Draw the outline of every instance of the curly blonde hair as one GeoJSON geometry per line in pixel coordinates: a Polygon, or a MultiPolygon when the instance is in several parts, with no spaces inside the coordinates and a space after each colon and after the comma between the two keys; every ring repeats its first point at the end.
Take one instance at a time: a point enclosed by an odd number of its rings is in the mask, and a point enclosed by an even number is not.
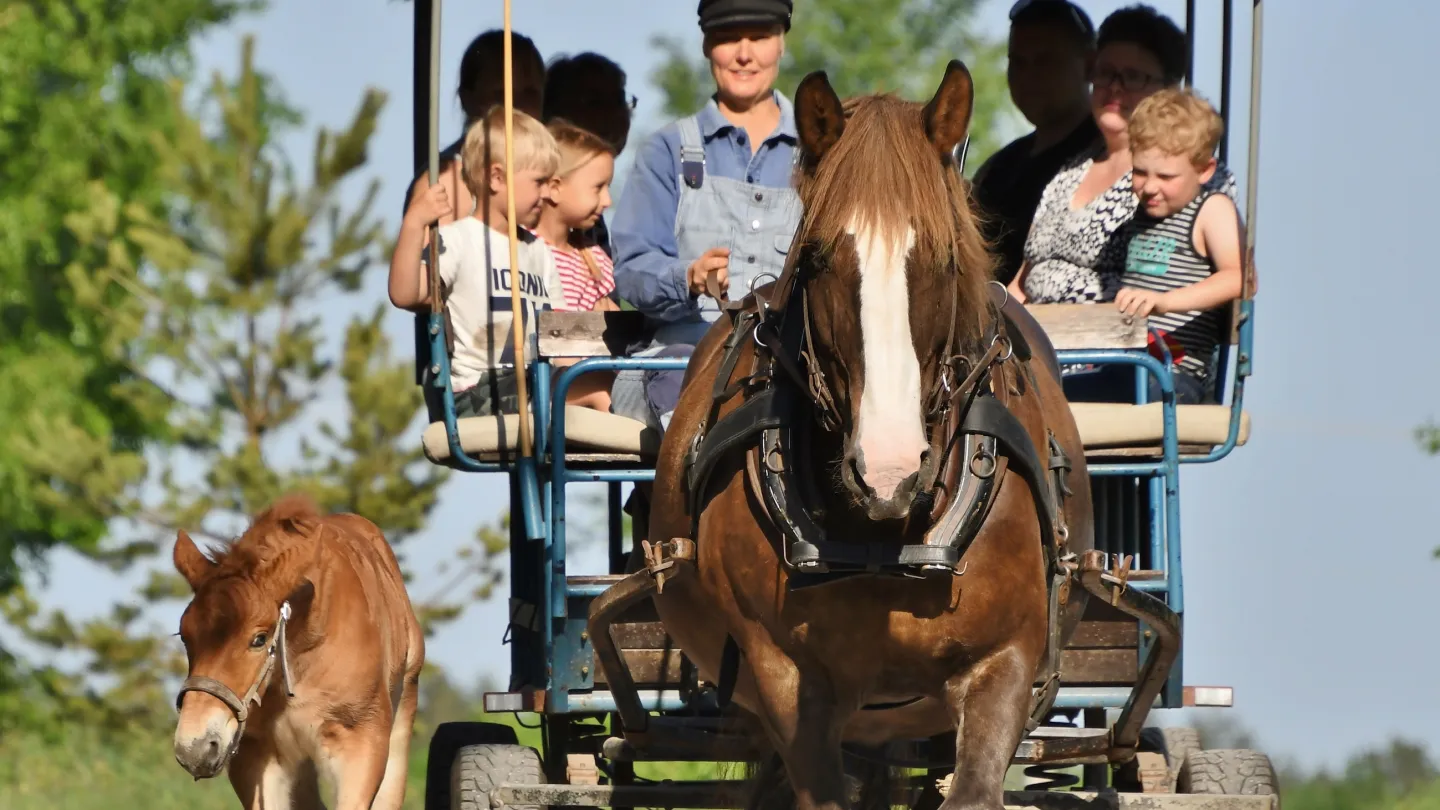
{"type": "Polygon", "coordinates": [[[1224,131],[1224,122],[1211,105],[1192,90],[1167,88],[1152,94],[1137,105],[1129,121],[1128,132],[1132,153],[1154,148],[1168,155],[1184,155],[1197,167],[1202,167],[1211,159],[1224,131]]]}

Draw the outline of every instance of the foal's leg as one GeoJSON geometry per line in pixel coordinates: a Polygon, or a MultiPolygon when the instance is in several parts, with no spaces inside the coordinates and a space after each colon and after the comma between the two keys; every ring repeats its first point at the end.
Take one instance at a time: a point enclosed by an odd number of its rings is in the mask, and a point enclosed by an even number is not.
{"type": "Polygon", "coordinates": [[[332,720],[322,732],[326,767],[336,788],[336,810],[370,810],[382,783],[389,755],[389,726],[381,720],[373,721],[347,729],[332,720]]]}
{"type": "Polygon", "coordinates": [[[384,776],[372,806],[373,810],[400,810],[404,801],[409,762],[409,747],[418,698],[418,685],[407,678],[389,737],[388,759],[385,767],[384,776]]]}
{"type": "Polygon", "coordinates": [[[1026,665],[1019,651],[1012,647],[994,653],[963,674],[951,680],[947,688],[956,717],[957,766],[949,794],[940,810],[1002,810],[1004,780],[1015,751],[1024,734],[1024,726],[1029,714],[1034,667],[1026,665]]]}
{"type": "Polygon", "coordinates": [[[802,674],[795,662],[771,645],[745,644],[747,662],[751,668],[760,708],[760,720],[785,765],[799,810],[836,810],[849,807],[840,744],[844,723],[829,681],[812,673],[802,674]]]}

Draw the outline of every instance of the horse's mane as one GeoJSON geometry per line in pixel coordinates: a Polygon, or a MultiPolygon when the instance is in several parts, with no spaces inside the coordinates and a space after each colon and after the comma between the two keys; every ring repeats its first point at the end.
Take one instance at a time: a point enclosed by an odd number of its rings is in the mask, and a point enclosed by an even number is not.
{"type": "Polygon", "coordinates": [[[889,240],[901,240],[907,228],[914,228],[916,257],[927,266],[954,266],[961,285],[957,329],[977,335],[985,321],[985,284],[994,276],[993,261],[970,206],[964,179],[953,164],[944,163],[926,135],[922,114],[923,106],[888,94],[851,98],[843,102],[847,119],[844,133],[819,165],[807,167],[798,178],[798,189],[805,211],[802,226],[806,238],[825,251],[834,250],[854,220],[889,240]]]}
{"type": "Polygon", "coordinates": [[[301,543],[319,542],[315,531],[324,517],[310,496],[293,492],[278,499],[266,510],[255,517],[251,524],[240,537],[215,552],[216,576],[244,576],[267,566],[289,549],[301,543]]]}

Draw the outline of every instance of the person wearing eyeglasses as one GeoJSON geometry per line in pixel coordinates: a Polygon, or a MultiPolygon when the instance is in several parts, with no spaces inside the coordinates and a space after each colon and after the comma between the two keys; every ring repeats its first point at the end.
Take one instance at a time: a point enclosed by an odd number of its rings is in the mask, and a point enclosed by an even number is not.
{"type": "MultiPolygon", "coordinates": [[[[641,145],[610,224],[618,296],[644,314],[654,332],[635,356],[687,356],[720,315],[719,303],[707,293],[707,277],[732,300],[747,295],[752,285],[780,276],[803,209],[791,180],[799,149],[792,102],[775,88],[791,22],[792,0],[699,0],[697,13],[715,92],[702,109],[659,130],[641,145]]],[[[613,411],[664,428],[676,401],[683,372],[619,372],[613,393],[613,411]]]]}
{"type": "MultiPolygon", "coordinates": [[[[1126,226],[1139,210],[1132,177],[1132,159],[1128,132],[1129,118],[1139,103],[1160,89],[1179,87],[1185,77],[1189,54],[1185,34],[1173,21],[1150,6],[1137,4],[1115,11],[1099,26],[1090,105],[1102,141],[1059,172],[1044,189],[1025,245],[1023,266],[1007,288],[1021,303],[1096,303],[1112,301],[1120,288],[1126,256],[1126,226]]],[[[1116,401],[1117,391],[1133,391],[1134,368],[1114,364],[1097,369],[1070,366],[1062,369],[1064,389],[1070,401],[1116,401]]],[[[1235,179],[1228,169],[1220,165],[1205,186],[1236,199],[1235,179]]]]}
{"type": "Polygon", "coordinates": [[[978,169],[972,187],[973,198],[985,215],[981,225],[997,256],[996,279],[1006,285],[1012,280],[1022,264],[1024,244],[1044,188],[1060,169],[1094,145],[1101,136],[1090,111],[1089,76],[1095,53],[1095,30],[1088,14],[1068,0],[1019,0],[1010,10],[1007,81],[1012,103],[1036,129],[1004,146],[978,169]]]}

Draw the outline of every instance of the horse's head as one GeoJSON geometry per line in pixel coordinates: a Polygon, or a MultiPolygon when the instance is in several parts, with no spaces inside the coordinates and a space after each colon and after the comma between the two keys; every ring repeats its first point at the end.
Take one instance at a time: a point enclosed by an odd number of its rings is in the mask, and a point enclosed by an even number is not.
{"type": "Polygon", "coordinates": [[[874,520],[905,518],[917,494],[934,480],[941,453],[932,408],[941,387],[957,382],[945,376],[944,359],[974,345],[984,324],[984,283],[991,277],[990,260],[966,200],[965,185],[951,154],[966,134],[972,111],[973,83],[963,63],[952,61],[934,98],[924,106],[887,95],[869,96],[842,103],[823,72],[811,73],[798,87],[795,104],[797,128],[806,159],[799,186],[805,210],[799,271],[809,307],[815,356],[828,381],[844,433],[843,485],[874,520]]]}
{"type": "Polygon", "coordinates": [[[183,529],[178,534],[173,556],[174,565],[195,594],[180,619],[180,634],[188,659],[188,676],[177,701],[179,713],[174,740],[175,759],[195,778],[209,778],[221,772],[239,745],[245,719],[270,686],[280,678],[280,637],[293,649],[303,640],[315,595],[315,576],[319,557],[318,516],[305,506],[292,511],[283,500],[255,522],[245,535],[214,561],[206,557],[183,529]],[[282,611],[289,615],[282,625],[282,611]]]}

